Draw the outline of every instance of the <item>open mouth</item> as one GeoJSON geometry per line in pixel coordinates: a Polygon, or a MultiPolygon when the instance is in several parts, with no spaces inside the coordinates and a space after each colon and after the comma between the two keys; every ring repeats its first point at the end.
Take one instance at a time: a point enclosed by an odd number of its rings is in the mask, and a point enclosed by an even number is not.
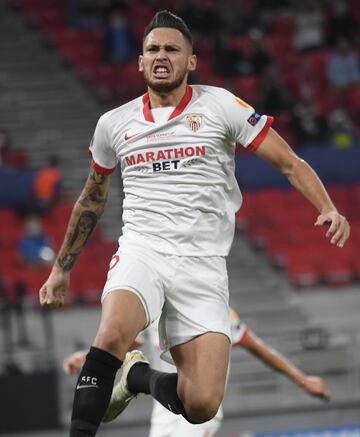
{"type": "Polygon", "coordinates": [[[156,65],[153,71],[156,78],[168,78],[170,74],[170,70],[167,66],[163,65],[156,65]]]}

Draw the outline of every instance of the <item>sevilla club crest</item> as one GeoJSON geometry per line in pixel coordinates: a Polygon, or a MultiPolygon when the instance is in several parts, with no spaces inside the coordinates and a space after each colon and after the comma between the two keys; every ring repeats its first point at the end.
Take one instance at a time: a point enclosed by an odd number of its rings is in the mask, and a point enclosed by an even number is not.
{"type": "Polygon", "coordinates": [[[199,114],[192,114],[187,116],[186,117],[186,121],[188,126],[193,132],[197,132],[200,128],[202,124],[203,120],[203,115],[199,114]]]}

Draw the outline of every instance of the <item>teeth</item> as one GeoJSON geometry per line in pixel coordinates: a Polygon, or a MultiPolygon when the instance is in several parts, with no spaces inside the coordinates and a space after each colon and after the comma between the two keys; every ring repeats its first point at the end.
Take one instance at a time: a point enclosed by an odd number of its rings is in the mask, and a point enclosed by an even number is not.
{"type": "Polygon", "coordinates": [[[157,66],[156,71],[162,73],[166,73],[168,72],[167,68],[163,67],[158,67],[157,66]]]}

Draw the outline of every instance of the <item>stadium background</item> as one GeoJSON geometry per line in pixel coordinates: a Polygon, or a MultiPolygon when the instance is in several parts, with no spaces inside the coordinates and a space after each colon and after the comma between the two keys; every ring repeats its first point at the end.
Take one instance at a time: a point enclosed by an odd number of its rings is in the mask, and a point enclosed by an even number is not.
{"type": "MultiPolygon", "coordinates": [[[[100,114],[143,92],[145,87],[136,67],[136,59],[144,26],[158,8],[168,7],[183,16],[195,34],[195,51],[200,58],[198,71],[190,81],[226,87],[258,109],[276,117],[275,128],[319,173],[340,209],[351,219],[352,239],[343,251],[330,248],[321,231],[311,229],[317,212],[289,188],[286,180],[238,146],[236,160],[239,185],[244,190],[245,204],[237,220],[237,233],[229,262],[231,302],[251,328],[307,372],[323,376],[333,393],[332,403],[324,404],[309,398],[281,376],[272,373],[242,351],[234,351],[228,390],[224,404],[225,420],[218,436],[360,436],[360,317],[360,260],[360,169],[359,136],[360,129],[359,44],[360,9],[356,1],[305,1],[301,2],[248,0],[198,1],[2,0],[0,4],[0,131],[11,139],[10,148],[2,149],[0,172],[0,254],[1,300],[0,377],[0,435],[65,436],[70,414],[74,379],[61,374],[61,362],[65,355],[80,347],[87,347],[94,335],[99,317],[98,301],[103,280],[121,223],[121,190],[119,173],[113,177],[109,206],[96,234],[81,256],[74,270],[67,306],[63,311],[51,313],[42,312],[37,303],[37,290],[48,274],[48,267],[25,266],[19,262],[17,250],[25,225],[24,212],[32,208],[34,182],[40,170],[45,168],[49,153],[59,156],[63,187],[60,202],[40,218],[42,228],[56,249],[60,244],[72,202],[78,195],[89,167],[87,149],[96,121],[100,114]],[[349,48],[338,48],[339,38],[346,38],[349,48]]],[[[115,424],[100,428],[99,436],[145,436],[152,402],[144,397],[138,399],[115,424]]]]}

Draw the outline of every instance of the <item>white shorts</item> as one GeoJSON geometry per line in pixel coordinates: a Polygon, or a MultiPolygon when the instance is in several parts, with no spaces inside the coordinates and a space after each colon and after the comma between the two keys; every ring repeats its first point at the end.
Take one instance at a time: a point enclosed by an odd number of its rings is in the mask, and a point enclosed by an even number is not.
{"type": "Polygon", "coordinates": [[[171,362],[171,357],[167,352],[174,346],[184,343],[199,335],[209,332],[220,332],[227,336],[231,342],[231,331],[230,326],[228,281],[225,258],[213,256],[205,257],[191,257],[163,254],[155,251],[147,245],[131,241],[126,239],[111,260],[107,279],[102,296],[102,302],[108,293],[118,290],[127,290],[136,294],[143,304],[147,318],[147,326],[161,315],[159,326],[159,340],[163,358],[171,362]]]}

